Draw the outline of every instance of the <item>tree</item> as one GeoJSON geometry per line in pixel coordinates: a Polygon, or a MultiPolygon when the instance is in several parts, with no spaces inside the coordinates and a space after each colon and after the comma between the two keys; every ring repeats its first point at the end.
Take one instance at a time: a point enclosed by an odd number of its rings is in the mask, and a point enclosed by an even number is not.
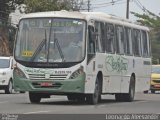
{"type": "Polygon", "coordinates": [[[130,12],[133,14],[140,19],[136,21],[141,24],[150,28],[150,32],[151,46],[152,54],[153,62],[154,64],[158,63],[159,65],[160,61],[160,53],[159,55],[160,47],[160,16],[157,15],[147,10],[147,13],[145,14],[139,14],[134,12],[130,12]]]}
{"type": "Polygon", "coordinates": [[[76,11],[74,10],[78,11],[82,8],[83,2],[83,0],[24,0],[24,2],[25,6],[23,7],[26,14],[27,13],[37,12],[52,11],[67,10],[72,10],[76,11]]]}
{"type": "Polygon", "coordinates": [[[23,0],[0,0],[0,18],[1,24],[4,24],[2,25],[7,24],[9,16],[9,14],[17,8],[17,6],[23,3],[23,0]]]}
{"type": "Polygon", "coordinates": [[[76,11],[81,9],[83,4],[83,0],[0,0],[0,56],[3,55],[8,55],[6,56],[12,55],[13,48],[13,44],[15,32],[15,28],[10,26],[10,23],[8,22],[9,16],[9,14],[15,10],[17,8],[22,11],[22,7],[23,8],[25,13],[40,12],[47,11],[51,11],[66,10],[72,10],[76,11]]]}
{"type": "Polygon", "coordinates": [[[13,47],[10,48],[10,46],[13,46],[13,40],[14,36],[13,34],[11,38],[10,36],[11,39],[9,41],[9,35],[10,37],[9,32],[10,31],[14,31],[13,27],[10,27],[10,24],[8,24],[9,14],[16,9],[18,5],[23,3],[23,0],[0,0],[0,56],[3,55],[7,56],[12,55],[12,49],[13,47]]]}

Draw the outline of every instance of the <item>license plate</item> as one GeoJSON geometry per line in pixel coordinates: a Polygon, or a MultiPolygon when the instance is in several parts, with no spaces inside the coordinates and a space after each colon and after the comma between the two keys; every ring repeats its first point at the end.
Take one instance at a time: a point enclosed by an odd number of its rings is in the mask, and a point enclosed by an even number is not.
{"type": "Polygon", "coordinates": [[[41,83],[41,86],[53,86],[53,84],[48,82],[45,82],[41,83]]]}

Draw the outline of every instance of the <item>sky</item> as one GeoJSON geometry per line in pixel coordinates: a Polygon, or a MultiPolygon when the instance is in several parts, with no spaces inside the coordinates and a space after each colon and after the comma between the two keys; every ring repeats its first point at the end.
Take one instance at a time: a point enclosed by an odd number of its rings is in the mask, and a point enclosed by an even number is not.
{"type": "MultiPolygon", "coordinates": [[[[98,12],[104,12],[110,14],[116,15],[117,16],[124,17],[125,19],[126,15],[126,1],[128,0],[90,0],[91,7],[91,11],[98,12]],[[115,4],[111,4],[112,1],[115,1],[115,4]]],[[[142,9],[143,7],[148,10],[160,16],[160,0],[130,0],[129,11],[132,11],[142,14],[145,12],[142,9]]],[[[17,24],[21,15],[18,11],[18,9],[16,12],[11,14],[11,16],[13,16],[12,22],[15,24],[17,24]]],[[[134,15],[130,14],[129,15],[129,19],[133,21],[135,21],[139,18],[134,17],[134,15]]],[[[83,0],[87,3],[88,0],[83,0]]]]}
{"type": "MultiPolygon", "coordinates": [[[[122,17],[126,18],[126,1],[128,0],[112,0],[114,1],[118,1],[114,3],[116,4],[111,5],[113,4],[109,3],[113,1],[111,0],[91,0],[91,2],[92,6],[90,7],[93,7],[92,11],[104,12],[110,14],[111,14],[122,17]]],[[[142,9],[137,3],[139,3],[139,4],[147,9],[152,12],[158,15],[159,15],[160,11],[160,0],[130,0],[129,6],[129,10],[132,11],[143,14],[144,13],[142,9]]],[[[138,18],[133,17],[135,16],[131,14],[129,14],[129,19],[134,21],[138,18]]]]}

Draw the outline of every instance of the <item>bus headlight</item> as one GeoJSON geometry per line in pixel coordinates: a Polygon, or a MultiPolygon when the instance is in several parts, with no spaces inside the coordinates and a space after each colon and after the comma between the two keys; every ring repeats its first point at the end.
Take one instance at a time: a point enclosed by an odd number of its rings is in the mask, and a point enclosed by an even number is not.
{"type": "Polygon", "coordinates": [[[22,70],[21,70],[17,67],[15,68],[14,69],[14,74],[19,77],[22,78],[26,78],[27,79],[26,75],[24,74],[22,70]]]}
{"type": "Polygon", "coordinates": [[[80,75],[84,73],[84,69],[82,65],[81,67],[71,74],[70,78],[68,79],[74,79],[78,77],[80,75]]]}

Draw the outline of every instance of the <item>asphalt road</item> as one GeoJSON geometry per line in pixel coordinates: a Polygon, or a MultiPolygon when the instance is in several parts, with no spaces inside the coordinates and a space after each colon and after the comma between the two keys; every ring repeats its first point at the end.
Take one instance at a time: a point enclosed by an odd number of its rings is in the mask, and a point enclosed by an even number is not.
{"type": "Polygon", "coordinates": [[[29,101],[28,97],[28,93],[20,94],[21,93],[8,94],[4,94],[3,91],[0,91],[0,113],[21,114],[99,114],[118,113],[149,113],[160,114],[160,95],[159,93],[153,94],[150,93],[146,94],[140,93],[136,93],[135,100],[136,101],[130,102],[116,102],[113,95],[108,95],[102,96],[103,100],[97,105],[90,105],[83,103],[74,102],[70,101],[67,100],[67,97],[63,96],[53,96],[49,99],[42,99],[42,102],[39,104],[31,104],[29,101]]]}

